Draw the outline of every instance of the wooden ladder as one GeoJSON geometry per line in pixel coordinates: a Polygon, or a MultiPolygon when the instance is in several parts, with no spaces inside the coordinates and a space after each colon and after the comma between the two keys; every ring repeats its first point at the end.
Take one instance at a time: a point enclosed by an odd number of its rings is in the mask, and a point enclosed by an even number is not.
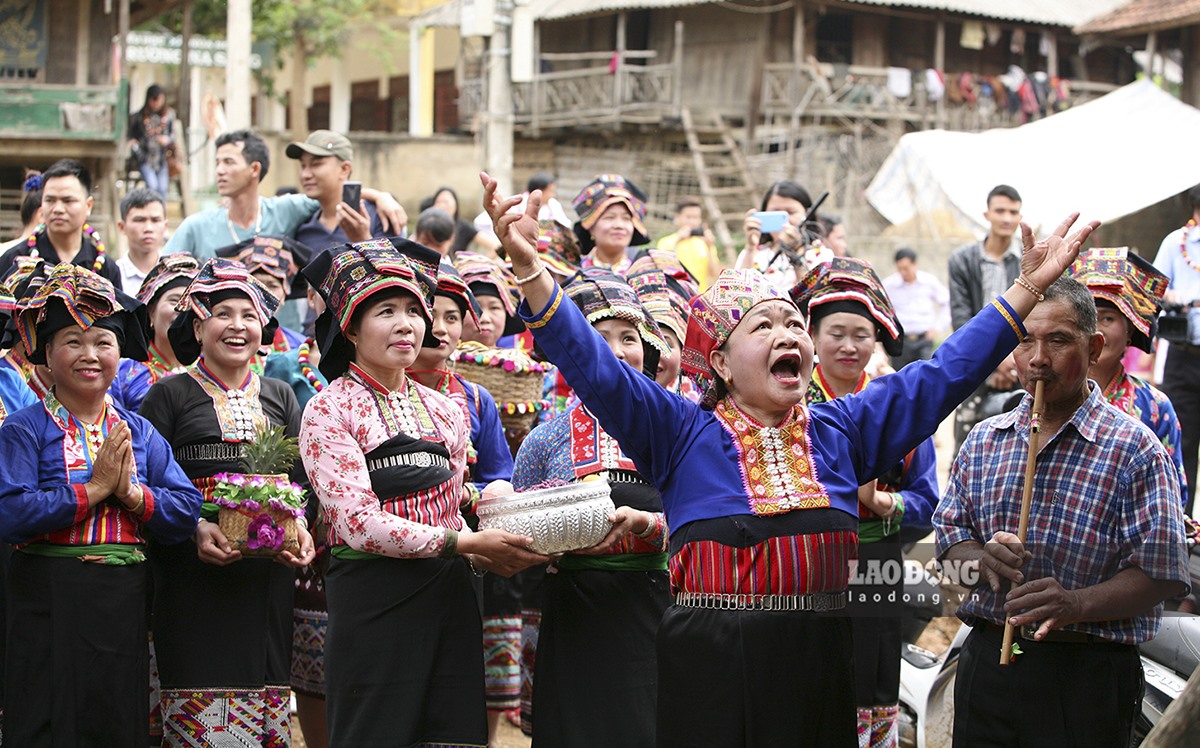
{"type": "Polygon", "coordinates": [[[697,126],[696,118],[688,107],[683,107],[681,111],[682,122],[700,187],[701,197],[709,222],[724,250],[727,262],[732,263],[736,255],[727,215],[736,220],[746,208],[755,205],[757,199],[745,157],[720,113],[710,112],[700,114],[701,126],[697,126]]]}

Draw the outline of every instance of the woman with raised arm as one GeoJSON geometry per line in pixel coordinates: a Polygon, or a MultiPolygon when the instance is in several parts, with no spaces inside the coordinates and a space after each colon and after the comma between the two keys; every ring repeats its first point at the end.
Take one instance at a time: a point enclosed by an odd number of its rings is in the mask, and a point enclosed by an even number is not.
{"type": "Polygon", "coordinates": [[[849,562],[857,550],[859,486],[879,476],[935,431],[940,422],[1025,335],[1020,320],[1032,310],[1042,291],[1072,262],[1096,221],[1066,237],[1078,214],[1065,220],[1048,239],[1035,243],[1026,227],[1022,278],[941,347],[933,359],[871,383],[861,393],[810,407],[803,403],[812,367],[813,348],[797,306],[755,271],[726,271],[707,292],[693,300],[683,364],[706,390],[700,406],[668,393],[617,358],[536,260],[538,193],[531,195],[525,213],[505,214],[520,198],[499,199],[495,181],[482,174],[486,206],[524,292],[522,314],[545,353],[563,372],[583,403],[647,478],[659,488],[671,533],[669,570],[676,604],[666,612],[658,634],[658,745],[663,746],[855,745],[851,626],[840,612],[847,601],[849,562]]]}
{"type": "Polygon", "coordinates": [[[481,746],[487,745],[481,619],[471,575],[490,570],[508,574],[548,559],[525,549],[533,540],[497,530],[470,532],[461,515],[469,424],[459,404],[407,376],[423,345],[437,344],[429,333],[440,254],[411,241],[381,239],[333,248],[320,254],[302,271],[329,306],[316,325],[322,351],[321,370],[331,381],[306,406],[301,436],[301,454],[318,499],[332,552],[325,584],[329,617],[325,648],[326,697],[330,744],[340,746],[426,745],[481,746]]]}

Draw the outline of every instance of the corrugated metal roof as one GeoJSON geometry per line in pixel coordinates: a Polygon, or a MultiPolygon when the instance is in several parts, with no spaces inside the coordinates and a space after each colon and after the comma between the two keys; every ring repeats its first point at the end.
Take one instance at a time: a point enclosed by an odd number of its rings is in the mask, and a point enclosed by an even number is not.
{"type": "Polygon", "coordinates": [[[917,8],[973,15],[991,19],[1064,26],[1071,28],[1087,22],[1118,7],[1128,0],[842,0],[849,3],[867,5],[917,8]]]}
{"type": "MultiPolygon", "coordinates": [[[[1118,7],[1127,0],[841,0],[847,3],[868,6],[902,7],[965,14],[991,19],[1071,27],[1085,23],[1118,7]]],[[[680,7],[718,3],[723,0],[530,0],[528,6],[534,18],[540,20],[553,20],[625,10],[680,7]]],[[[458,24],[462,5],[473,0],[451,0],[418,16],[416,22],[426,26],[453,26],[458,24]]],[[[740,0],[737,4],[753,7],[756,3],[740,0]]],[[[772,5],[774,0],[762,0],[763,5],[772,5]]]]}
{"type": "Polygon", "coordinates": [[[1175,27],[1191,25],[1200,22],[1200,0],[1133,0],[1125,5],[1093,19],[1076,28],[1077,34],[1135,34],[1175,27]]]}

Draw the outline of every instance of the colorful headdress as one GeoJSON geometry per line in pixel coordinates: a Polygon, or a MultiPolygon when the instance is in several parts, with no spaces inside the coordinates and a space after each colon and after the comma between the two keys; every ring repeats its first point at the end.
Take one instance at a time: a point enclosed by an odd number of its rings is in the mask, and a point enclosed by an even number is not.
{"type": "Polygon", "coordinates": [[[631,275],[649,270],[658,270],[677,281],[689,300],[700,292],[699,283],[695,276],[682,265],[674,251],[649,248],[638,253],[626,274],[631,275]]]}
{"type": "Polygon", "coordinates": [[[602,268],[588,268],[576,275],[564,288],[566,295],[579,307],[590,324],[606,319],[620,319],[632,323],[638,330],[644,349],[643,371],[653,379],[656,374],[659,357],[669,351],[669,346],[663,338],[657,324],[628,282],[620,276],[602,268]]]}
{"type": "Polygon", "coordinates": [[[1144,351],[1151,352],[1153,339],[1157,330],[1157,317],[1162,299],[1169,285],[1169,279],[1145,260],[1125,247],[1117,248],[1096,248],[1080,254],[1068,271],[1068,275],[1086,286],[1096,299],[1108,301],[1130,321],[1132,345],[1144,351]]]}
{"type": "Polygon", "coordinates": [[[636,273],[631,273],[625,278],[654,320],[663,328],[670,329],[681,343],[686,338],[687,322],[690,312],[690,300],[695,294],[689,292],[682,282],[657,268],[649,268],[636,273]]]}
{"type": "Polygon", "coordinates": [[[619,203],[627,206],[632,216],[634,231],[631,246],[646,244],[649,240],[644,221],[647,211],[646,205],[647,197],[645,193],[630,181],[617,174],[603,174],[594,178],[574,199],[572,205],[579,218],[574,228],[583,249],[588,250],[593,244],[590,231],[600,216],[608,207],[619,203]]]}
{"type": "Polygon", "coordinates": [[[816,266],[790,291],[791,297],[800,310],[812,318],[839,311],[847,311],[869,317],[876,325],[878,338],[889,355],[898,356],[902,350],[904,333],[885,289],[869,262],[853,257],[834,257],[828,262],[816,266]]]}
{"type": "Polygon", "coordinates": [[[273,317],[280,303],[250,272],[246,266],[235,260],[217,258],[207,261],[198,271],[175,308],[179,312],[168,331],[168,337],[178,360],[185,365],[194,362],[200,355],[200,346],[195,336],[193,320],[205,321],[212,316],[212,309],[215,304],[231,295],[245,296],[251,302],[261,323],[263,341],[270,341],[279,323],[273,317]]]}
{"type": "Polygon", "coordinates": [[[484,255],[471,252],[458,252],[454,264],[459,273],[475,296],[494,296],[499,298],[504,306],[506,314],[506,323],[500,335],[504,336],[517,334],[525,330],[524,325],[517,314],[516,282],[515,276],[500,262],[484,255]]]}
{"type": "Polygon", "coordinates": [[[147,357],[146,340],[147,319],[144,304],[114,288],[110,281],[84,268],[68,264],[61,264],[53,267],[36,292],[16,303],[17,328],[32,363],[45,364],[45,345],[58,330],[73,325],[86,329],[97,326],[112,330],[118,337],[122,356],[140,361],[147,357]]]}
{"type": "Polygon", "coordinates": [[[169,288],[187,287],[199,272],[199,264],[195,258],[185,253],[176,253],[163,256],[155,266],[149,271],[137,293],[137,299],[148,307],[169,288]]]}
{"type": "Polygon", "coordinates": [[[478,302],[465,281],[451,262],[447,258],[442,258],[438,272],[436,295],[448,297],[458,303],[468,317],[478,324],[479,308],[478,302]]]}
{"type": "Polygon", "coordinates": [[[303,282],[296,283],[300,270],[310,259],[310,251],[308,247],[288,237],[272,235],[257,235],[238,243],[215,250],[217,256],[237,260],[246,266],[250,273],[265,272],[281,280],[288,293],[288,299],[303,297],[305,289],[303,282]]]}
{"type": "Polygon", "coordinates": [[[582,258],[578,240],[572,230],[555,220],[544,220],[539,222],[539,235],[537,249],[539,257],[549,268],[554,273],[561,276],[571,276],[579,270],[582,258]]]}
{"type": "Polygon", "coordinates": [[[16,317],[18,304],[22,301],[30,298],[45,281],[52,266],[47,264],[43,258],[18,256],[0,284],[0,317],[3,321],[3,333],[0,337],[0,348],[10,349],[21,340],[18,331],[16,317]]]}
{"type": "Polygon", "coordinates": [[[759,304],[767,301],[778,300],[794,305],[793,301],[784,293],[778,290],[758,271],[744,270],[724,270],[708,290],[693,299],[681,358],[683,370],[692,376],[702,395],[701,406],[710,409],[716,405],[717,393],[715,374],[709,362],[710,353],[724,344],[746,314],[759,304]]]}
{"type": "Polygon", "coordinates": [[[427,323],[423,345],[437,344],[432,335],[432,300],[438,286],[438,272],[441,256],[437,251],[406,239],[385,238],[331,248],[320,252],[301,272],[325,300],[328,310],[318,318],[316,329],[322,352],[320,370],[331,381],[345,372],[355,353],[354,347],[344,336],[358,307],[378,292],[395,289],[409,293],[419,300],[427,323]]]}

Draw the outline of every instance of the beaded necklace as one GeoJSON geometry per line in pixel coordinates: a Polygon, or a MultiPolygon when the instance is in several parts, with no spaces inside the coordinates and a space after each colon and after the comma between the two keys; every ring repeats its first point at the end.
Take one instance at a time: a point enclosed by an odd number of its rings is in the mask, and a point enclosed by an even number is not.
{"type": "Polygon", "coordinates": [[[1194,258],[1189,257],[1186,248],[1188,237],[1192,229],[1197,226],[1197,221],[1194,217],[1187,222],[1183,229],[1180,247],[1180,251],[1183,259],[1189,266],[1195,270],[1200,271],[1200,266],[1194,258]]]}
{"type": "MultiPolygon", "coordinates": [[[[83,233],[91,239],[95,246],[97,255],[92,267],[93,272],[99,273],[106,261],[106,246],[94,228],[86,222],[82,228],[83,233]]],[[[28,238],[26,244],[32,257],[40,257],[37,247],[38,238],[45,230],[45,224],[40,224],[28,238]]]]}
{"type": "Polygon", "coordinates": [[[302,373],[313,387],[315,391],[320,392],[325,388],[325,384],[320,381],[311,365],[310,358],[310,350],[314,342],[314,338],[308,338],[298,349],[298,362],[302,373]]]}

